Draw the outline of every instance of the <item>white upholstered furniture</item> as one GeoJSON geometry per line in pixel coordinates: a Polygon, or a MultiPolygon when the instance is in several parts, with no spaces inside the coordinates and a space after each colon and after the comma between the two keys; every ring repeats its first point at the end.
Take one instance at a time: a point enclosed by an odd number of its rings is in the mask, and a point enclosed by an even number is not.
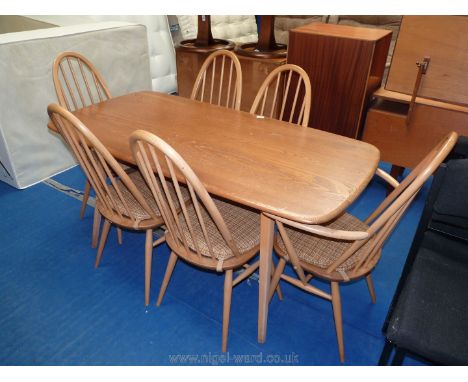
{"type": "Polygon", "coordinates": [[[124,21],[143,25],[147,28],[148,48],[152,85],[152,90],[171,93],[176,91],[176,72],[175,53],[166,15],[75,15],[71,16],[67,15],[35,15],[33,16],[27,16],[32,20],[44,22],[60,26],[67,26],[85,23],[93,23],[103,21],[124,21]]]}
{"type": "Polygon", "coordinates": [[[73,158],[59,137],[49,132],[47,128],[48,118],[46,111],[47,105],[57,101],[52,78],[52,64],[55,57],[61,52],[69,50],[80,52],[91,60],[106,79],[111,93],[116,96],[135,91],[152,89],[149,65],[147,35],[145,26],[121,22],[102,22],[102,23],[49,28],[0,35],[0,81],[2,88],[0,95],[0,179],[17,188],[25,188],[67,169],[75,165],[73,158]]]}
{"type": "MultiPolygon", "coordinates": [[[[257,27],[255,16],[251,15],[211,15],[211,25],[213,37],[220,39],[228,39],[238,43],[256,42],[258,40],[257,27]]],[[[177,17],[181,36],[183,40],[195,38],[198,30],[197,15],[178,15],[177,17]]]]}

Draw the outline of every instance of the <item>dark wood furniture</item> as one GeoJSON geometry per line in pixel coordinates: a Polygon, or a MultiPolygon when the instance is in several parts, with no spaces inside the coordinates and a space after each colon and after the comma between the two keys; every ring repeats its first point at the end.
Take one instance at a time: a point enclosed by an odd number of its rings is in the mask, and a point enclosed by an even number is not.
{"type": "Polygon", "coordinates": [[[241,45],[236,48],[236,52],[240,55],[251,57],[268,58],[286,58],[287,54],[287,46],[284,44],[278,44],[275,39],[274,28],[274,24],[275,16],[261,16],[260,23],[260,30],[258,38],[258,42],[247,43],[241,45]]]}
{"type": "Polygon", "coordinates": [[[369,108],[362,139],[379,147],[382,153],[382,159],[400,167],[414,167],[429,149],[449,131],[453,130],[462,135],[468,135],[468,91],[466,85],[468,78],[468,16],[404,16],[402,22],[385,88],[380,88],[373,94],[376,99],[374,104],[369,108]]]}
{"type": "MultiPolygon", "coordinates": [[[[265,22],[262,27],[258,45],[253,43],[236,53],[241,63],[243,78],[242,86],[243,90],[241,105],[241,111],[249,111],[259,88],[267,76],[277,67],[286,63],[285,45],[274,42],[273,26],[274,22],[274,16],[264,16],[265,22]]],[[[175,49],[176,53],[178,96],[190,98],[196,78],[204,62],[213,51],[223,49],[232,50],[236,45],[228,40],[213,39],[211,31],[210,16],[198,16],[198,34],[196,39],[182,41],[175,49]]]]}
{"type": "MultiPolygon", "coordinates": [[[[96,135],[116,158],[135,165],[129,144],[129,135],[137,129],[147,130],[159,136],[178,151],[196,173],[208,192],[262,212],[268,212],[278,216],[308,224],[327,222],[340,214],[359,196],[375,173],[380,158],[379,151],[373,146],[366,143],[273,119],[257,117],[248,113],[156,92],[140,92],[119,97],[73,112],[76,116],[96,135]]],[[[258,327],[258,342],[265,342],[274,230],[274,220],[261,213],[260,272],[258,327]]]]}
{"type": "Polygon", "coordinates": [[[210,53],[216,50],[230,50],[234,49],[235,45],[232,41],[221,39],[214,39],[212,35],[211,28],[211,17],[208,15],[198,15],[198,26],[197,37],[194,39],[184,40],[180,42],[180,48],[187,51],[203,53],[210,53]]]}
{"type": "Polygon", "coordinates": [[[387,30],[364,28],[318,23],[314,23],[290,30],[288,53],[288,62],[302,67],[309,75],[311,82],[313,97],[309,126],[354,138],[359,138],[368,97],[380,86],[382,80],[392,32],[387,30]]]}

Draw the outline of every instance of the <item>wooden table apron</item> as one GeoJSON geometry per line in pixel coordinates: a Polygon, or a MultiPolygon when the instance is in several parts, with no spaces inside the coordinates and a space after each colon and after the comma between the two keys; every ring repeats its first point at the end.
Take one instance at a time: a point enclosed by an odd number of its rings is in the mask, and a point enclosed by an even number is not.
{"type": "MultiPolygon", "coordinates": [[[[262,212],[267,212],[308,224],[324,223],[337,216],[349,206],[368,184],[377,167],[380,155],[378,149],[366,143],[314,129],[301,127],[280,121],[257,117],[246,113],[156,92],[138,92],[119,97],[75,111],[75,115],[96,135],[117,159],[134,164],[128,140],[130,134],[137,129],[147,130],[159,136],[175,148],[189,164],[210,193],[250,207],[262,212]]],[[[274,225],[273,221],[261,213],[260,267],[258,327],[258,342],[265,342],[268,305],[267,296],[269,287],[274,225]]]]}

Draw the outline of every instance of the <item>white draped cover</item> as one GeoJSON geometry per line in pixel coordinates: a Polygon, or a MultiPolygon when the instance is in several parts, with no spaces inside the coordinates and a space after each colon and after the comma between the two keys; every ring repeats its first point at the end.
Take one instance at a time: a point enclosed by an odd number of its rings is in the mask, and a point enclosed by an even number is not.
{"type": "Polygon", "coordinates": [[[48,117],[46,109],[48,104],[57,101],[52,78],[52,64],[55,57],[61,52],[68,50],[80,52],[94,63],[105,79],[112,95],[116,96],[139,90],[151,90],[151,81],[146,27],[125,22],[100,22],[102,23],[77,25],[5,34],[0,36],[0,179],[17,188],[25,188],[76,165],[71,154],[58,136],[47,129],[48,117]]]}

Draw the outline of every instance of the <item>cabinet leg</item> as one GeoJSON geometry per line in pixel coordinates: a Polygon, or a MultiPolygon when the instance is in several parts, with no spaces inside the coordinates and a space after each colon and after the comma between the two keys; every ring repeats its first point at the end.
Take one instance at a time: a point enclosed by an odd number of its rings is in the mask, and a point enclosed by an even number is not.
{"type": "MultiPolygon", "coordinates": [[[[390,173],[391,176],[397,180],[402,176],[405,169],[406,168],[396,165],[392,165],[390,173]]],[[[387,187],[387,196],[393,191],[393,187],[389,185],[387,187]]]]}

